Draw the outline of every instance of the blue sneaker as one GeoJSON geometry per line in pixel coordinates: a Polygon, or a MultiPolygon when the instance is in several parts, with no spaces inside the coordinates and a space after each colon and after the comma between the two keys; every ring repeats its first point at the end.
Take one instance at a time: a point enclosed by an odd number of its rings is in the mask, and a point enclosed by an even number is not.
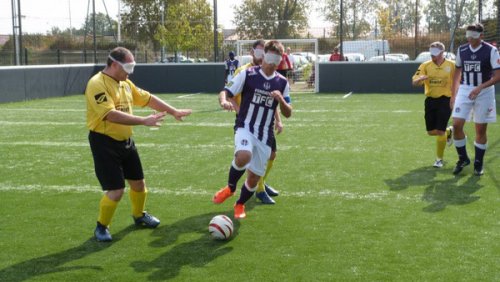
{"type": "Polygon", "coordinates": [[[140,226],[142,226],[150,228],[155,228],[160,224],[160,220],[146,212],[143,212],[143,216],[136,218],[134,218],[135,225],[140,226]]]}
{"type": "Polygon", "coordinates": [[[256,193],[256,198],[260,200],[263,204],[275,204],[275,201],[264,191],[262,192],[260,192],[256,193]]]}
{"type": "Polygon", "coordinates": [[[279,194],[279,192],[277,191],[272,187],[266,184],[264,184],[265,186],[265,190],[268,195],[272,197],[278,196],[279,194]]]}
{"type": "Polygon", "coordinates": [[[112,238],[110,233],[108,227],[103,225],[98,222],[95,230],[94,233],[96,240],[100,242],[108,242],[112,241],[112,238]]]}

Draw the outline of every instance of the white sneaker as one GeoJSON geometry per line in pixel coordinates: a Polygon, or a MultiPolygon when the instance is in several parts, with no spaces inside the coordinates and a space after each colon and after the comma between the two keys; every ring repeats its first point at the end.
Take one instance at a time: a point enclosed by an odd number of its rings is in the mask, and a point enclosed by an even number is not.
{"type": "Polygon", "coordinates": [[[454,141],[453,140],[453,133],[454,129],[453,126],[450,126],[446,129],[449,129],[450,134],[447,137],[447,145],[448,147],[452,146],[454,141]]]}
{"type": "Polygon", "coordinates": [[[433,165],[433,167],[438,168],[442,168],[444,165],[443,160],[439,159],[437,159],[433,165]]]}

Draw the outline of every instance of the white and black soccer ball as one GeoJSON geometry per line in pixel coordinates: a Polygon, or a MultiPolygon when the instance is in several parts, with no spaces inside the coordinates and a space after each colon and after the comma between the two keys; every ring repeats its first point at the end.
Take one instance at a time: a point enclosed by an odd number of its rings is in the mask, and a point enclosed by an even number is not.
{"type": "Polygon", "coordinates": [[[233,222],[232,221],[228,216],[224,215],[218,215],[214,217],[213,217],[209,224],[209,232],[212,238],[216,239],[217,240],[225,240],[229,239],[232,235],[234,230],[233,222]]]}

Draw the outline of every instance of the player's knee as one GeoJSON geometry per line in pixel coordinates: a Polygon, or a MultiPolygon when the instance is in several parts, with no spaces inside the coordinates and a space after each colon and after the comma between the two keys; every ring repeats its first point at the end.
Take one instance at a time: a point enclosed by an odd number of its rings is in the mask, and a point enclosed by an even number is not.
{"type": "Polygon", "coordinates": [[[145,189],[145,180],[143,179],[139,180],[128,180],[129,184],[131,189],[137,192],[143,192],[145,189]]]}
{"type": "Polygon", "coordinates": [[[237,151],[235,155],[235,162],[238,167],[243,167],[247,165],[250,161],[252,156],[251,152],[247,151],[237,151]]]}
{"type": "Polygon", "coordinates": [[[120,201],[124,193],[124,188],[121,189],[113,190],[111,190],[107,191],[106,194],[108,198],[114,201],[120,201]]]}

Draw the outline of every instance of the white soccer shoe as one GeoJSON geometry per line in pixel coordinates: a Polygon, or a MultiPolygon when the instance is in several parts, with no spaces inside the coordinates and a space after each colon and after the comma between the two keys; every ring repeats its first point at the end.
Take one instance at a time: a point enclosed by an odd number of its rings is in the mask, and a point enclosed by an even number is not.
{"type": "Polygon", "coordinates": [[[433,167],[438,168],[442,168],[444,165],[443,160],[439,159],[437,159],[433,165],[433,167]]]}

